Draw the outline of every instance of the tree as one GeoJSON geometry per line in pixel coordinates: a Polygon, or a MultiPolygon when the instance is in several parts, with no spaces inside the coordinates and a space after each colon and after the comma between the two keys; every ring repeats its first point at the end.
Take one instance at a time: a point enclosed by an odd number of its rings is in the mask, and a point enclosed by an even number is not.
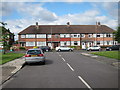
{"type": "Polygon", "coordinates": [[[9,37],[8,38],[9,34],[8,32],[10,31],[6,29],[5,26],[6,24],[7,26],[7,23],[1,22],[0,22],[2,25],[2,27],[0,27],[1,37],[0,38],[2,42],[3,48],[3,54],[5,54],[7,49],[9,48],[9,45],[7,41],[8,41],[9,37]]]}
{"type": "Polygon", "coordinates": [[[118,30],[113,33],[115,36],[115,38],[114,39],[119,42],[117,43],[120,43],[120,42],[120,26],[116,29],[118,30]]]}

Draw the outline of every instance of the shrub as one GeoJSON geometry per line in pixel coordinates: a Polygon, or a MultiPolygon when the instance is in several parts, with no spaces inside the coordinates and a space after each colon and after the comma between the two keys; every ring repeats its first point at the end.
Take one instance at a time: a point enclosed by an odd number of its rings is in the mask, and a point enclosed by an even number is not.
{"type": "Polygon", "coordinates": [[[25,50],[27,48],[23,47],[19,47],[20,50],[25,50]]]}

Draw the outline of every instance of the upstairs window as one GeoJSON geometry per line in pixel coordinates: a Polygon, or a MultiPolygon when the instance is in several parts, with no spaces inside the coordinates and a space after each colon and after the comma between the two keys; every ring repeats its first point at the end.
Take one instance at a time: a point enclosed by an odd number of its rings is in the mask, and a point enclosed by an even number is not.
{"type": "Polygon", "coordinates": [[[112,35],[110,34],[106,34],[106,37],[112,37],[112,35]]]}
{"type": "Polygon", "coordinates": [[[46,38],[46,34],[37,34],[37,38],[46,38]]]}
{"type": "Polygon", "coordinates": [[[92,34],[88,34],[88,37],[91,38],[92,38],[92,34]]]}
{"type": "Polygon", "coordinates": [[[54,38],[55,36],[55,38],[59,38],[59,34],[55,34],[54,38]]]}
{"type": "Polygon", "coordinates": [[[35,34],[26,34],[26,38],[35,38],[35,34]]]}
{"type": "Polygon", "coordinates": [[[60,34],[60,37],[63,38],[69,38],[70,36],[70,34],[60,34]]]}
{"type": "Polygon", "coordinates": [[[21,35],[21,38],[25,38],[25,35],[21,35]]]}
{"type": "Polygon", "coordinates": [[[71,34],[71,37],[74,38],[79,38],[80,36],[80,34],[71,34]]]}
{"type": "Polygon", "coordinates": [[[48,33],[47,38],[51,38],[52,36],[53,35],[49,34],[48,33]]]}
{"type": "Polygon", "coordinates": [[[100,34],[97,34],[97,37],[100,37],[100,34]]]}
{"type": "Polygon", "coordinates": [[[85,34],[81,34],[81,37],[84,38],[85,36],[85,34]]]}

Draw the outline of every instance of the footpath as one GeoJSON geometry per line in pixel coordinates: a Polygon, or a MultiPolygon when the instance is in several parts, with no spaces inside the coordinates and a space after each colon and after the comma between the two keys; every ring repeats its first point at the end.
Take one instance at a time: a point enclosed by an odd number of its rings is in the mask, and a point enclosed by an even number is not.
{"type": "Polygon", "coordinates": [[[0,65],[0,70],[1,68],[0,72],[1,70],[0,75],[1,79],[0,77],[1,85],[8,80],[16,73],[21,69],[25,62],[24,57],[20,57],[22,58],[19,58],[9,62],[2,65],[0,65]],[[1,74],[1,72],[2,72],[2,73],[1,74]]]}

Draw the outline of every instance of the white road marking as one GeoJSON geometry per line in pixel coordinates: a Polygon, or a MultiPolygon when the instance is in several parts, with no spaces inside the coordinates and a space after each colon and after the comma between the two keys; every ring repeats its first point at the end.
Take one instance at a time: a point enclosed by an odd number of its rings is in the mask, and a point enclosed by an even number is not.
{"type": "Polygon", "coordinates": [[[72,71],[74,71],[74,69],[70,66],[71,65],[67,63],[67,64],[72,71]]]}
{"type": "Polygon", "coordinates": [[[65,60],[62,56],[62,60],[65,61],[65,60]]]}
{"type": "Polygon", "coordinates": [[[78,76],[79,79],[91,90],[93,90],[87,83],[81,76],[78,76]]]}

